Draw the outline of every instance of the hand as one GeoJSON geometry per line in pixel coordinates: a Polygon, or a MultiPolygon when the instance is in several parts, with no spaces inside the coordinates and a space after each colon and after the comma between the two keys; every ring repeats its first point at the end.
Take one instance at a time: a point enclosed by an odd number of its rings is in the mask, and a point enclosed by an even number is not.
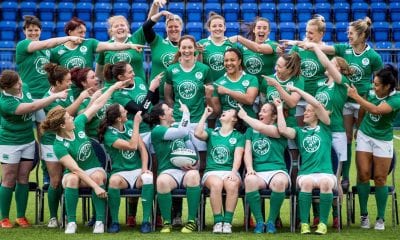
{"type": "Polygon", "coordinates": [[[89,97],[94,93],[92,87],[91,87],[87,89],[86,89],[80,93],[79,97],[83,99],[85,99],[89,97]]]}
{"type": "Polygon", "coordinates": [[[70,41],[77,45],[82,43],[84,39],[80,37],[74,36],[69,36],[68,39],[69,37],[69,41],[70,41]]]}
{"type": "Polygon", "coordinates": [[[294,40],[282,39],[284,40],[279,40],[279,43],[286,47],[289,46],[297,46],[299,43],[299,41],[294,40]]]}
{"type": "Polygon", "coordinates": [[[274,105],[278,108],[278,107],[282,107],[283,103],[281,100],[282,99],[276,98],[274,98],[273,101],[274,105]]]}
{"type": "Polygon", "coordinates": [[[142,169],[141,175],[142,174],[151,174],[152,175],[153,174],[150,170],[146,169],[142,169]]]}
{"type": "Polygon", "coordinates": [[[239,35],[237,35],[229,37],[229,41],[233,43],[235,43],[239,42],[239,35]]]}
{"type": "Polygon", "coordinates": [[[200,44],[196,44],[196,49],[199,53],[203,53],[205,48],[204,45],[200,44]]]}
{"type": "Polygon", "coordinates": [[[139,111],[135,114],[134,119],[134,125],[136,123],[140,124],[142,121],[143,120],[141,115],[142,113],[142,111],[139,111]]]}
{"type": "Polygon", "coordinates": [[[286,87],[287,91],[292,92],[297,92],[298,90],[298,88],[292,85],[287,85],[286,87]]]}
{"type": "Polygon", "coordinates": [[[218,94],[223,95],[228,95],[228,94],[230,90],[223,86],[219,85],[218,84],[217,89],[218,94]]]}
{"type": "Polygon", "coordinates": [[[164,72],[162,72],[156,76],[151,82],[149,88],[150,91],[154,92],[159,86],[161,81],[164,76],[164,72]]]}
{"type": "Polygon", "coordinates": [[[205,93],[206,97],[207,97],[211,98],[213,94],[214,90],[214,89],[213,85],[205,85],[205,93]]]}
{"type": "Polygon", "coordinates": [[[276,47],[276,53],[277,51],[278,55],[281,55],[285,53],[286,46],[282,45],[278,45],[277,49],[276,47]]]}
{"type": "Polygon", "coordinates": [[[60,92],[54,94],[54,95],[56,98],[57,99],[66,99],[68,95],[68,91],[72,90],[71,89],[68,89],[64,90],[60,92]]]}
{"type": "Polygon", "coordinates": [[[247,170],[246,176],[252,175],[256,175],[256,171],[253,170],[255,169],[251,169],[247,170]]]}
{"type": "Polygon", "coordinates": [[[226,178],[227,180],[232,181],[238,181],[238,178],[236,173],[232,171],[226,178]]]}
{"type": "Polygon", "coordinates": [[[179,98],[178,102],[179,101],[180,106],[179,110],[182,112],[189,112],[189,110],[187,106],[183,103],[182,102],[179,98]]]}
{"type": "Polygon", "coordinates": [[[351,86],[349,84],[345,83],[345,85],[347,88],[347,95],[352,98],[354,99],[358,96],[358,92],[356,88],[352,83],[351,86]]]}
{"type": "Polygon", "coordinates": [[[148,47],[147,45],[135,44],[130,44],[130,48],[135,50],[139,52],[143,52],[141,51],[145,48],[149,48],[148,47]]]}
{"type": "Polygon", "coordinates": [[[279,85],[278,81],[275,79],[265,75],[261,75],[266,81],[269,86],[273,86],[275,87],[279,85]]]}
{"type": "Polygon", "coordinates": [[[313,42],[310,42],[306,41],[308,42],[302,41],[304,42],[300,42],[299,41],[298,46],[306,50],[314,50],[317,45],[317,44],[313,42]]]}
{"type": "Polygon", "coordinates": [[[128,79],[123,81],[118,81],[111,86],[114,87],[116,89],[121,89],[128,86],[132,83],[132,79],[128,79]]]}
{"type": "Polygon", "coordinates": [[[181,167],[182,170],[187,171],[192,170],[196,170],[197,169],[197,165],[191,165],[193,166],[187,165],[189,166],[185,166],[181,167]]]}
{"type": "Polygon", "coordinates": [[[165,7],[164,6],[167,2],[167,0],[154,0],[153,3],[155,5],[161,8],[165,7]]]}
{"type": "Polygon", "coordinates": [[[247,113],[243,108],[241,104],[238,104],[239,111],[238,114],[239,118],[243,119],[247,117],[248,115],[247,113]]]}
{"type": "Polygon", "coordinates": [[[100,89],[93,93],[91,97],[92,99],[93,100],[94,100],[98,98],[102,95],[102,90],[105,88],[101,88],[103,89],[100,89]]]}
{"type": "Polygon", "coordinates": [[[99,198],[105,198],[107,197],[107,193],[104,189],[99,186],[96,186],[94,190],[96,194],[99,198]]]}
{"type": "Polygon", "coordinates": [[[213,109],[209,106],[206,106],[205,110],[203,114],[207,117],[208,117],[213,113],[213,109]]]}

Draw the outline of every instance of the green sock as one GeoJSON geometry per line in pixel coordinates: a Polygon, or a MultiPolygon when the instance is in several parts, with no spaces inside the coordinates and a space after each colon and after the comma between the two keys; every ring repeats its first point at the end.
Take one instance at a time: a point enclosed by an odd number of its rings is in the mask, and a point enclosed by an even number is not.
{"type": "Polygon", "coordinates": [[[172,200],[172,196],[170,192],[168,193],[163,193],[165,194],[160,193],[156,193],[158,194],[158,198],[157,196],[159,206],[164,223],[171,223],[171,216],[172,200]]]}
{"type": "Polygon", "coordinates": [[[15,196],[17,211],[17,218],[25,217],[26,210],[27,206],[29,191],[29,185],[27,184],[23,184],[17,183],[15,189],[15,196]]]}
{"type": "Polygon", "coordinates": [[[377,217],[380,218],[384,220],[385,215],[385,211],[388,197],[388,187],[386,186],[376,186],[375,189],[375,195],[377,207],[377,217]]]}
{"type": "MultiPolygon", "coordinates": [[[[94,207],[96,210],[96,221],[102,221],[104,224],[105,222],[105,207],[106,205],[105,200],[104,198],[100,198],[96,195],[95,191],[92,190],[92,196],[94,207]]],[[[100,185],[101,188],[105,189],[105,187],[104,185],[100,185]]]]}
{"type": "Polygon", "coordinates": [[[62,193],[62,187],[54,188],[50,185],[48,189],[48,203],[50,214],[50,218],[54,218],[53,217],[57,218],[58,207],[62,193]]]}
{"type": "Polygon", "coordinates": [[[320,205],[319,203],[320,211],[320,222],[321,222],[327,225],[330,209],[332,205],[333,199],[333,194],[331,193],[320,193],[320,205]]]}
{"type": "Polygon", "coordinates": [[[196,218],[197,211],[200,203],[201,190],[200,186],[196,186],[192,187],[186,187],[187,192],[186,193],[187,197],[188,209],[188,220],[190,221],[194,221],[196,218]]]}
{"type": "Polygon", "coordinates": [[[108,200],[111,218],[112,219],[112,223],[119,223],[119,219],[118,218],[119,214],[120,202],[120,189],[114,188],[110,188],[109,186],[108,193],[108,200]]]}
{"type": "Polygon", "coordinates": [[[363,215],[368,215],[368,211],[367,207],[370,190],[370,185],[369,181],[366,183],[357,183],[357,189],[359,196],[360,214],[363,215]]]}
{"type": "Polygon", "coordinates": [[[338,210],[337,212],[338,208],[334,203],[332,206],[332,213],[333,217],[338,217],[338,210]]]}
{"type": "Polygon", "coordinates": [[[250,192],[246,192],[246,196],[245,194],[246,200],[249,204],[250,209],[254,216],[257,223],[264,222],[264,221],[261,209],[261,201],[259,192],[258,190],[256,191],[250,192]]]}
{"type": "Polygon", "coordinates": [[[233,217],[233,212],[225,211],[224,215],[224,219],[223,222],[228,223],[232,223],[233,217]]]}
{"type": "Polygon", "coordinates": [[[0,206],[1,220],[5,218],[9,218],[9,214],[10,210],[12,197],[13,193],[13,188],[10,188],[2,186],[0,188],[0,197],[1,201],[0,202],[0,206]]]}
{"type": "Polygon", "coordinates": [[[218,214],[214,214],[213,216],[214,220],[214,224],[221,222],[223,222],[224,218],[222,214],[220,213],[218,214]]]}
{"type": "Polygon", "coordinates": [[[309,192],[300,192],[299,195],[299,203],[300,219],[301,223],[309,223],[309,218],[311,205],[312,199],[312,194],[309,192]]]}
{"type": "Polygon", "coordinates": [[[142,199],[143,217],[143,222],[150,222],[150,219],[152,211],[153,206],[154,192],[154,185],[152,184],[146,184],[142,186],[142,193],[141,195],[142,199]]]}
{"type": "Polygon", "coordinates": [[[275,223],[275,221],[278,216],[279,215],[282,204],[285,198],[285,192],[276,192],[272,191],[271,195],[270,204],[270,210],[269,214],[268,221],[275,223]]]}
{"type": "Polygon", "coordinates": [[[76,222],[76,212],[79,194],[79,192],[77,188],[67,188],[69,187],[65,188],[65,204],[67,217],[68,222],[76,222]]]}
{"type": "Polygon", "coordinates": [[[349,175],[351,163],[352,151],[352,144],[350,143],[348,144],[347,145],[347,161],[343,162],[342,170],[342,174],[343,178],[349,179],[349,175]]]}

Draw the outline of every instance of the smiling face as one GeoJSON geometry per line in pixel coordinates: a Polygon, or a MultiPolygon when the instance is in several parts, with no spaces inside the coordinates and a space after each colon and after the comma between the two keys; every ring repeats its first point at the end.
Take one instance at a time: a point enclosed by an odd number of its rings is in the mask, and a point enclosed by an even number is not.
{"type": "Polygon", "coordinates": [[[41,33],[41,30],[37,25],[31,24],[23,30],[24,33],[27,39],[34,41],[38,41],[40,37],[41,33]]]}
{"type": "Polygon", "coordinates": [[[99,83],[97,77],[95,76],[95,72],[92,70],[91,70],[87,73],[85,81],[82,82],[84,89],[92,88],[93,91],[97,91],[99,88],[99,83]]]}
{"type": "Polygon", "coordinates": [[[118,75],[118,81],[132,80],[132,84],[133,83],[135,75],[135,74],[131,65],[130,64],[126,64],[125,71],[123,75],[118,75]]]}
{"type": "Polygon", "coordinates": [[[258,115],[259,115],[259,120],[265,124],[271,124],[276,121],[276,111],[274,114],[274,108],[271,104],[267,103],[263,105],[258,115]]]}
{"type": "Polygon", "coordinates": [[[270,26],[268,22],[263,20],[258,20],[260,21],[257,21],[253,30],[253,32],[255,35],[255,41],[258,43],[262,43],[269,38],[270,30],[270,26]]]}
{"type": "Polygon", "coordinates": [[[375,76],[373,80],[373,88],[377,97],[382,98],[389,95],[390,90],[390,86],[389,84],[387,85],[382,84],[381,79],[377,76],[375,76]]]}
{"type": "Polygon", "coordinates": [[[179,47],[179,51],[181,56],[181,60],[185,61],[189,61],[194,60],[195,47],[195,43],[190,39],[183,39],[180,43],[179,47]]]}
{"type": "Polygon", "coordinates": [[[56,86],[60,92],[61,91],[68,89],[70,87],[72,83],[71,78],[71,74],[69,73],[65,75],[61,82],[56,82],[56,86]]]}
{"type": "Polygon", "coordinates": [[[221,18],[214,18],[214,19],[210,21],[209,31],[211,35],[212,38],[216,38],[220,39],[224,37],[224,34],[226,30],[225,21],[221,18]]]}
{"type": "Polygon", "coordinates": [[[116,39],[116,40],[123,41],[125,40],[130,32],[129,30],[128,23],[122,18],[118,18],[120,19],[116,19],[109,25],[111,26],[109,32],[110,30],[110,36],[116,39]]]}
{"type": "Polygon", "coordinates": [[[236,53],[232,51],[226,51],[224,55],[224,66],[228,75],[232,75],[240,71],[241,67],[241,61],[236,53]]]}
{"type": "Polygon", "coordinates": [[[180,21],[176,19],[177,20],[173,19],[174,20],[169,20],[166,25],[166,29],[168,38],[169,40],[174,42],[178,42],[181,37],[182,27],[182,25],[180,21]]]}
{"type": "Polygon", "coordinates": [[[306,37],[308,41],[317,43],[321,42],[323,37],[324,33],[319,31],[318,28],[318,26],[313,24],[308,24],[306,28],[306,37]]]}
{"type": "Polygon", "coordinates": [[[289,76],[289,71],[286,66],[287,64],[286,60],[284,58],[280,57],[279,57],[276,63],[275,69],[277,77],[282,80],[287,80],[287,79],[289,76]]]}
{"type": "Polygon", "coordinates": [[[121,123],[123,124],[128,121],[127,114],[128,113],[127,110],[121,105],[119,105],[120,118],[119,116],[120,120],[121,118],[121,123]]]}
{"type": "Polygon", "coordinates": [[[308,104],[306,107],[304,114],[304,123],[308,124],[309,125],[316,121],[318,121],[317,115],[316,115],[314,107],[312,105],[308,104]]]}
{"type": "Polygon", "coordinates": [[[352,46],[360,44],[364,42],[365,41],[363,37],[358,34],[354,27],[350,26],[351,27],[348,27],[347,35],[349,42],[350,45],[352,46]]]}

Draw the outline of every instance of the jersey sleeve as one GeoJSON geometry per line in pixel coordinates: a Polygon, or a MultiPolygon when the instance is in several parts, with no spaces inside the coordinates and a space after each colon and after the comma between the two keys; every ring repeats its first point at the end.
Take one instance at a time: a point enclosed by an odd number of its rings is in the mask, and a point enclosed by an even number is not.
{"type": "Polygon", "coordinates": [[[109,147],[113,147],[112,146],[118,139],[118,135],[113,133],[113,130],[109,129],[107,129],[104,135],[104,144],[109,147]]]}
{"type": "Polygon", "coordinates": [[[400,94],[398,93],[394,94],[396,95],[390,97],[387,102],[387,104],[391,107],[393,111],[399,111],[400,109],[400,94]]]}
{"type": "Polygon", "coordinates": [[[345,52],[345,50],[347,47],[347,45],[345,44],[334,44],[333,46],[335,51],[335,55],[338,56],[339,56],[343,57],[345,52]]]}
{"type": "Polygon", "coordinates": [[[146,40],[144,35],[143,28],[141,27],[135,31],[130,38],[131,41],[135,44],[139,44],[143,45],[146,44],[146,40]]]}
{"type": "Polygon", "coordinates": [[[65,146],[60,142],[58,142],[53,145],[54,152],[58,160],[59,159],[60,159],[65,156],[69,155],[69,153],[65,146]]]}
{"type": "Polygon", "coordinates": [[[28,39],[26,39],[19,42],[16,47],[16,63],[18,64],[24,61],[26,56],[29,55],[28,49],[29,45],[32,41],[28,39]]]}

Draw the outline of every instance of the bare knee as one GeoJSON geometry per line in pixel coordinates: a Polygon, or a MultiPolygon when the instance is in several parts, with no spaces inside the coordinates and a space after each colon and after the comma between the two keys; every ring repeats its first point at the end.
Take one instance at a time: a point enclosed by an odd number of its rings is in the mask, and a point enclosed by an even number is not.
{"type": "Polygon", "coordinates": [[[255,175],[249,175],[244,178],[245,183],[245,186],[246,192],[251,192],[255,191],[259,189],[259,182],[260,178],[255,175]]]}
{"type": "Polygon", "coordinates": [[[78,175],[71,173],[70,175],[69,173],[65,179],[65,187],[72,188],[78,188],[79,186],[79,184],[80,180],[78,175]]]}
{"type": "Polygon", "coordinates": [[[109,187],[112,188],[121,188],[122,180],[120,176],[118,175],[112,175],[109,181],[109,187]]]}
{"type": "Polygon", "coordinates": [[[198,171],[196,170],[189,170],[185,175],[185,179],[186,185],[191,187],[200,185],[200,175],[198,171]]]}
{"type": "Polygon", "coordinates": [[[94,173],[90,175],[90,178],[99,185],[100,185],[104,184],[105,176],[103,172],[97,171],[95,172],[94,173]]]}
{"type": "Polygon", "coordinates": [[[302,180],[299,185],[300,188],[302,192],[311,192],[313,188],[313,180],[309,178],[305,178],[307,179],[302,179],[302,180]]]}
{"type": "Polygon", "coordinates": [[[270,188],[275,192],[284,192],[285,190],[288,186],[288,181],[287,177],[283,174],[281,173],[277,173],[272,179],[270,184],[270,188]]]}

